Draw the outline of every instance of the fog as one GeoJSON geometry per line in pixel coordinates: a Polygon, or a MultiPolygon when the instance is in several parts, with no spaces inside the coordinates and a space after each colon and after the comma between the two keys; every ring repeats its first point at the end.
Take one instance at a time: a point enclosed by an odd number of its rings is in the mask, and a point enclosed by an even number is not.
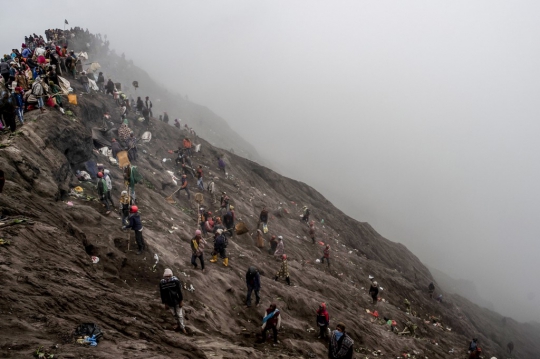
{"type": "Polygon", "coordinates": [[[23,8],[41,10],[24,12],[25,21],[19,21],[20,4],[3,3],[3,24],[16,39],[5,34],[0,41],[4,51],[20,45],[23,35],[52,27],[62,27],[65,17],[71,25],[108,35],[112,47],[152,75],[162,86],[189,96],[190,100],[207,106],[221,116],[284,175],[304,181],[324,194],[337,206],[358,220],[370,222],[384,237],[403,243],[425,263],[454,277],[473,280],[481,296],[494,303],[496,311],[523,321],[540,320],[539,248],[540,218],[539,174],[540,132],[540,42],[539,1],[407,1],[306,1],[262,1],[93,1],[89,3],[56,0],[47,8],[39,1],[26,1],[23,8]]]}

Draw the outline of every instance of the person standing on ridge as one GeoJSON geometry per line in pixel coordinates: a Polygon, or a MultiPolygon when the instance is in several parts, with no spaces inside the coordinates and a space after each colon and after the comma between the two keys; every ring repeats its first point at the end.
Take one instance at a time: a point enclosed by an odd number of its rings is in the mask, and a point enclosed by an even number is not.
{"type": "Polygon", "coordinates": [[[321,264],[324,264],[324,260],[326,259],[328,267],[330,266],[329,258],[330,254],[330,245],[326,245],[325,249],[323,251],[323,257],[321,259],[321,264]]]}
{"type": "Polygon", "coordinates": [[[167,112],[164,112],[163,118],[163,122],[167,123],[168,125],[169,121],[169,117],[167,112]]]}
{"type": "Polygon", "coordinates": [[[316,321],[320,331],[318,338],[319,339],[327,338],[326,337],[327,330],[329,326],[329,314],[326,308],[326,304],[323,301],[319,307],[319,308],[316,312],[317,316],[316,321]]]}
{"type": "Polygon", "coordinates": [[[253,291],[255,292],[256,302],[256,306],[259,306],[260,300],[259,292],[261,287],[260,276],[258,269],[254,266],[250,266],[246,274],[247,295],[246,298],[246,306],[247,308],[251,307],[251,295],[253,291]]]}
{"type": "Polygon", "coordinates": [[[330,339],[328,357],[330,359],[353,359],[353,348],[354,342],[345,331],[345,324],[339,323],[336,328],[332,333],[330,339]]]}
{"type": "MultiPolygon", "coordinates": [[[[110,210],[107,196],[108,188],[106,180],[103,178],[103,174],[102,172],[98,172],[97,174],[98,178],[97,185],[98,194],[101,202],[106,208],[106,214],[108,215],[110,212],[110,210]]],[[[112,200],[111,203],[112,205],[112,200]]]]}
{"type": "Polygon", "coordinates": [[[282,256],[282,263],[280,269],[274,278],[275,282],[276,281],[280,278],[285,278],[286,281],[289,286],[291,285],[290,283],[290,279],[289,275],[288,268],[287,256],[284,253],[282,256]]]}
{"type": "Polygon", "coordinates": [[[121,228],[124,229],[132,229],[135,233],[135,237],[138,248],[137,255],[140,255],[145,248],[146,248],[142,233],[143,229],[142,222],[139,215],[137,206],[133,205],[130,209],[130,214],[128,218],[129,223],[121,228]]]}
{"type": "Polygon", "coordinates": [[[207,244],[205,239],[201,237],[201,233],[200,229],[195,231],[195,236],[191,241],[191,245],[192,253],[191,262],[195,270],[197,266],[196,260],[198,257],[201,265],[202,272],[204,272],[204,262],[203,253],[204,245],[206,245],[207,244]]]}
{"type": "Polygon", "coordinates": [[[266,336],[268,331],[272,329],[273,336],[274,346],[278,344],[279,342],[277,338],[278,331],[281,325],[281,319],[280,312],[277,308],[276,304],[272,303],[268,309],[266,309],[265,315],[263,318],[262,333],[261,331],[262,337],[260,343],[266,343],[266,336]]]}
{"type": "Polygon", "coordinates": [[[378,298],[378,291],[379,293],[378,285],[377,281],[373,281],[370,287],[369,292],[369,293],[373,300],[373,304],[377,304],[378,298]]]}
{"type": "Polygon", "coordinates": [[[183,298],[180,281],[174,276],[171,269],[168,268],[164,270],[163,278],[160,282],[160,294],[162,302],[167,310],[168,308],[174,316],[177,323],[173,330],[178,330],[187,335],[183,319],[182,305],[183,307],[183,298]]]}
{"type": "Polygon", "coordinates": [[[276,249],[274,253],[274,257],[278,260],[282,259],[282,257],[284,254],[284,245],[283,238],[282,236],[278,236],[278,242],[276,246],[276,249]]]}
{"type": "Polygon", "coordinates": [[[145,107],[148,109],[150,117],[153,117],[152,108],[153,107],[152,103],[149,98],[150,97],[146,96],[145,101],[145,107]]]}

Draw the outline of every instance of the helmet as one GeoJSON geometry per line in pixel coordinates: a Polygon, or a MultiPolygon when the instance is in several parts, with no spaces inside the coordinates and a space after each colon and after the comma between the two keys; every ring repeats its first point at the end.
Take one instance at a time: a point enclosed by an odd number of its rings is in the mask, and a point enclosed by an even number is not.
{"type": "Polygon", "coordinates": [[[130,211],[130,213],[137,213],[138,211],[138,207],[136,205],[132,205],[134,206],[131,206],[130,211]]]}
{"type": "Polygon", "coordinates": [[[196,230],[195,233],[195,235],[201,235],[201,231],[200,230],[196,230]]]}
{"type": "Polygon", "coordinates": [[[286,260],[287,259],[287,255],[285,254],[283,254],[282,257],[283,260],[286,260]]]}
{"type": "Polygon", "coordinates": [[[283,238],[283,236],[279,235],[281,236],[277,236],[279,237],[277,238],[282,240],[283,238]]]}
{"type": "Polygon", "coordinates": [[[103,173],[102,172],[98,172],[97,175],[100,179],[101,178],[103,177],[103,173]]]}

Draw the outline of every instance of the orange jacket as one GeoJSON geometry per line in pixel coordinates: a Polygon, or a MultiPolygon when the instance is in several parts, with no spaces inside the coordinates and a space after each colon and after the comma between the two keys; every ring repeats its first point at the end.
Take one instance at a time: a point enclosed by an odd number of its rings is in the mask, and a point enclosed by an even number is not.
{"type": "Polygon", "coordinates": [[[192,147],[191,142],[189,139],[185,139],[184,138],[183,143],[184,148],[190,148],[192,147]]]}

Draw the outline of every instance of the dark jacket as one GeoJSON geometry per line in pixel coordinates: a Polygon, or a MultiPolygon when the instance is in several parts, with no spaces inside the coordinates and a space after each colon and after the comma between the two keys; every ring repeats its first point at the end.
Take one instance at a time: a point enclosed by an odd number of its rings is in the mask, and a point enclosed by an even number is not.
{"type": "Polygon", "coordinates": [[[265,223],[268,222],[268,211],[264,210],[262,211],[261,211],[259,219],[260,219],[260,221],[265,223]]]}
{"type": "Polygon", "coordinates": [[[226,247],[226,240],[224,235],[222,234],[223,235],[218,235],[214,241],[214,250],[218,252],[225,249],[226,247]]]}
{"type": "Polygon", "coordinates": [[[333,331],[330,339],[328,357],[330,359],[353,359],[353,348],[354,342],[345,331],[338,341],[336,338],[335,333],[333,331]]]}
{"type": "Polygon", "coordinates": [[[98,77],[97,81],[95,82],[98,84],[100,83],[104,83],[105,81],[103,74],[100,74],[98,77]]]}
{"type": "Polygon", "coordinates": [[[228,228],[232,227],[234,223],[234,219],[233,215],[229,210],[223,217],[223,222],[226,227],[227,228],[228,228]]]}
{"type": "Polygon", "coordinates": [[[135,231],[139,231],[143,228],[139,213],[138,212],[134,214],[130,214],[129,219],[129,223],[126,227],[126,228],[130,228],[135,231]]]}
{"type": "Polygon", "coordinates": [[[160,292],[162,303],[170,307],[173,307],[177,305],[182,301],[183,301],[183,297],[181,289],[181,284],[179,280],[175,276],[168,278],[163,278],[160,282],[160,292]]]}
{"type": "Polygon", "coordinates": [[[375,286],[371,285],[370,288],[369,293],[372,297],[376,297],[378,294],[379,290],[377,286],[375,286]]]}
{"type": "Polygon", "coordinates": [[[103,197],[108,190],[106,182],[104,178],[100,178],[97,183],[98,195],[101,197],[103,197]]]}
{"type": "Polygon", "coordinates": [[[246,283],[247,287],[257,291],[260,290],[261,286],[260,281],[260,275],[258,271],[255,267],[250,267],[246,273],[246,283]]]}
{"type": "Polygon", "coordinates": [[[112,92],[114,90],[115,86],[113,82],[111,81],[113,80],[109,80],[106,85],[105,88],[110,91],[112,92]]]}
{"type": "Polygon", "coordinates": [[[112,142],[111,148],[112,152],[112,156],[115,157],[116,157],[118,153],[122,151],[122,150],[121,146],[119,142],[112,142]]]}
{"type": "Polygon", "coordinates": [[[8,74],[10,71],[10,65],[6,62],[0,62],[0,73],[4,74],[8,74]]]}

